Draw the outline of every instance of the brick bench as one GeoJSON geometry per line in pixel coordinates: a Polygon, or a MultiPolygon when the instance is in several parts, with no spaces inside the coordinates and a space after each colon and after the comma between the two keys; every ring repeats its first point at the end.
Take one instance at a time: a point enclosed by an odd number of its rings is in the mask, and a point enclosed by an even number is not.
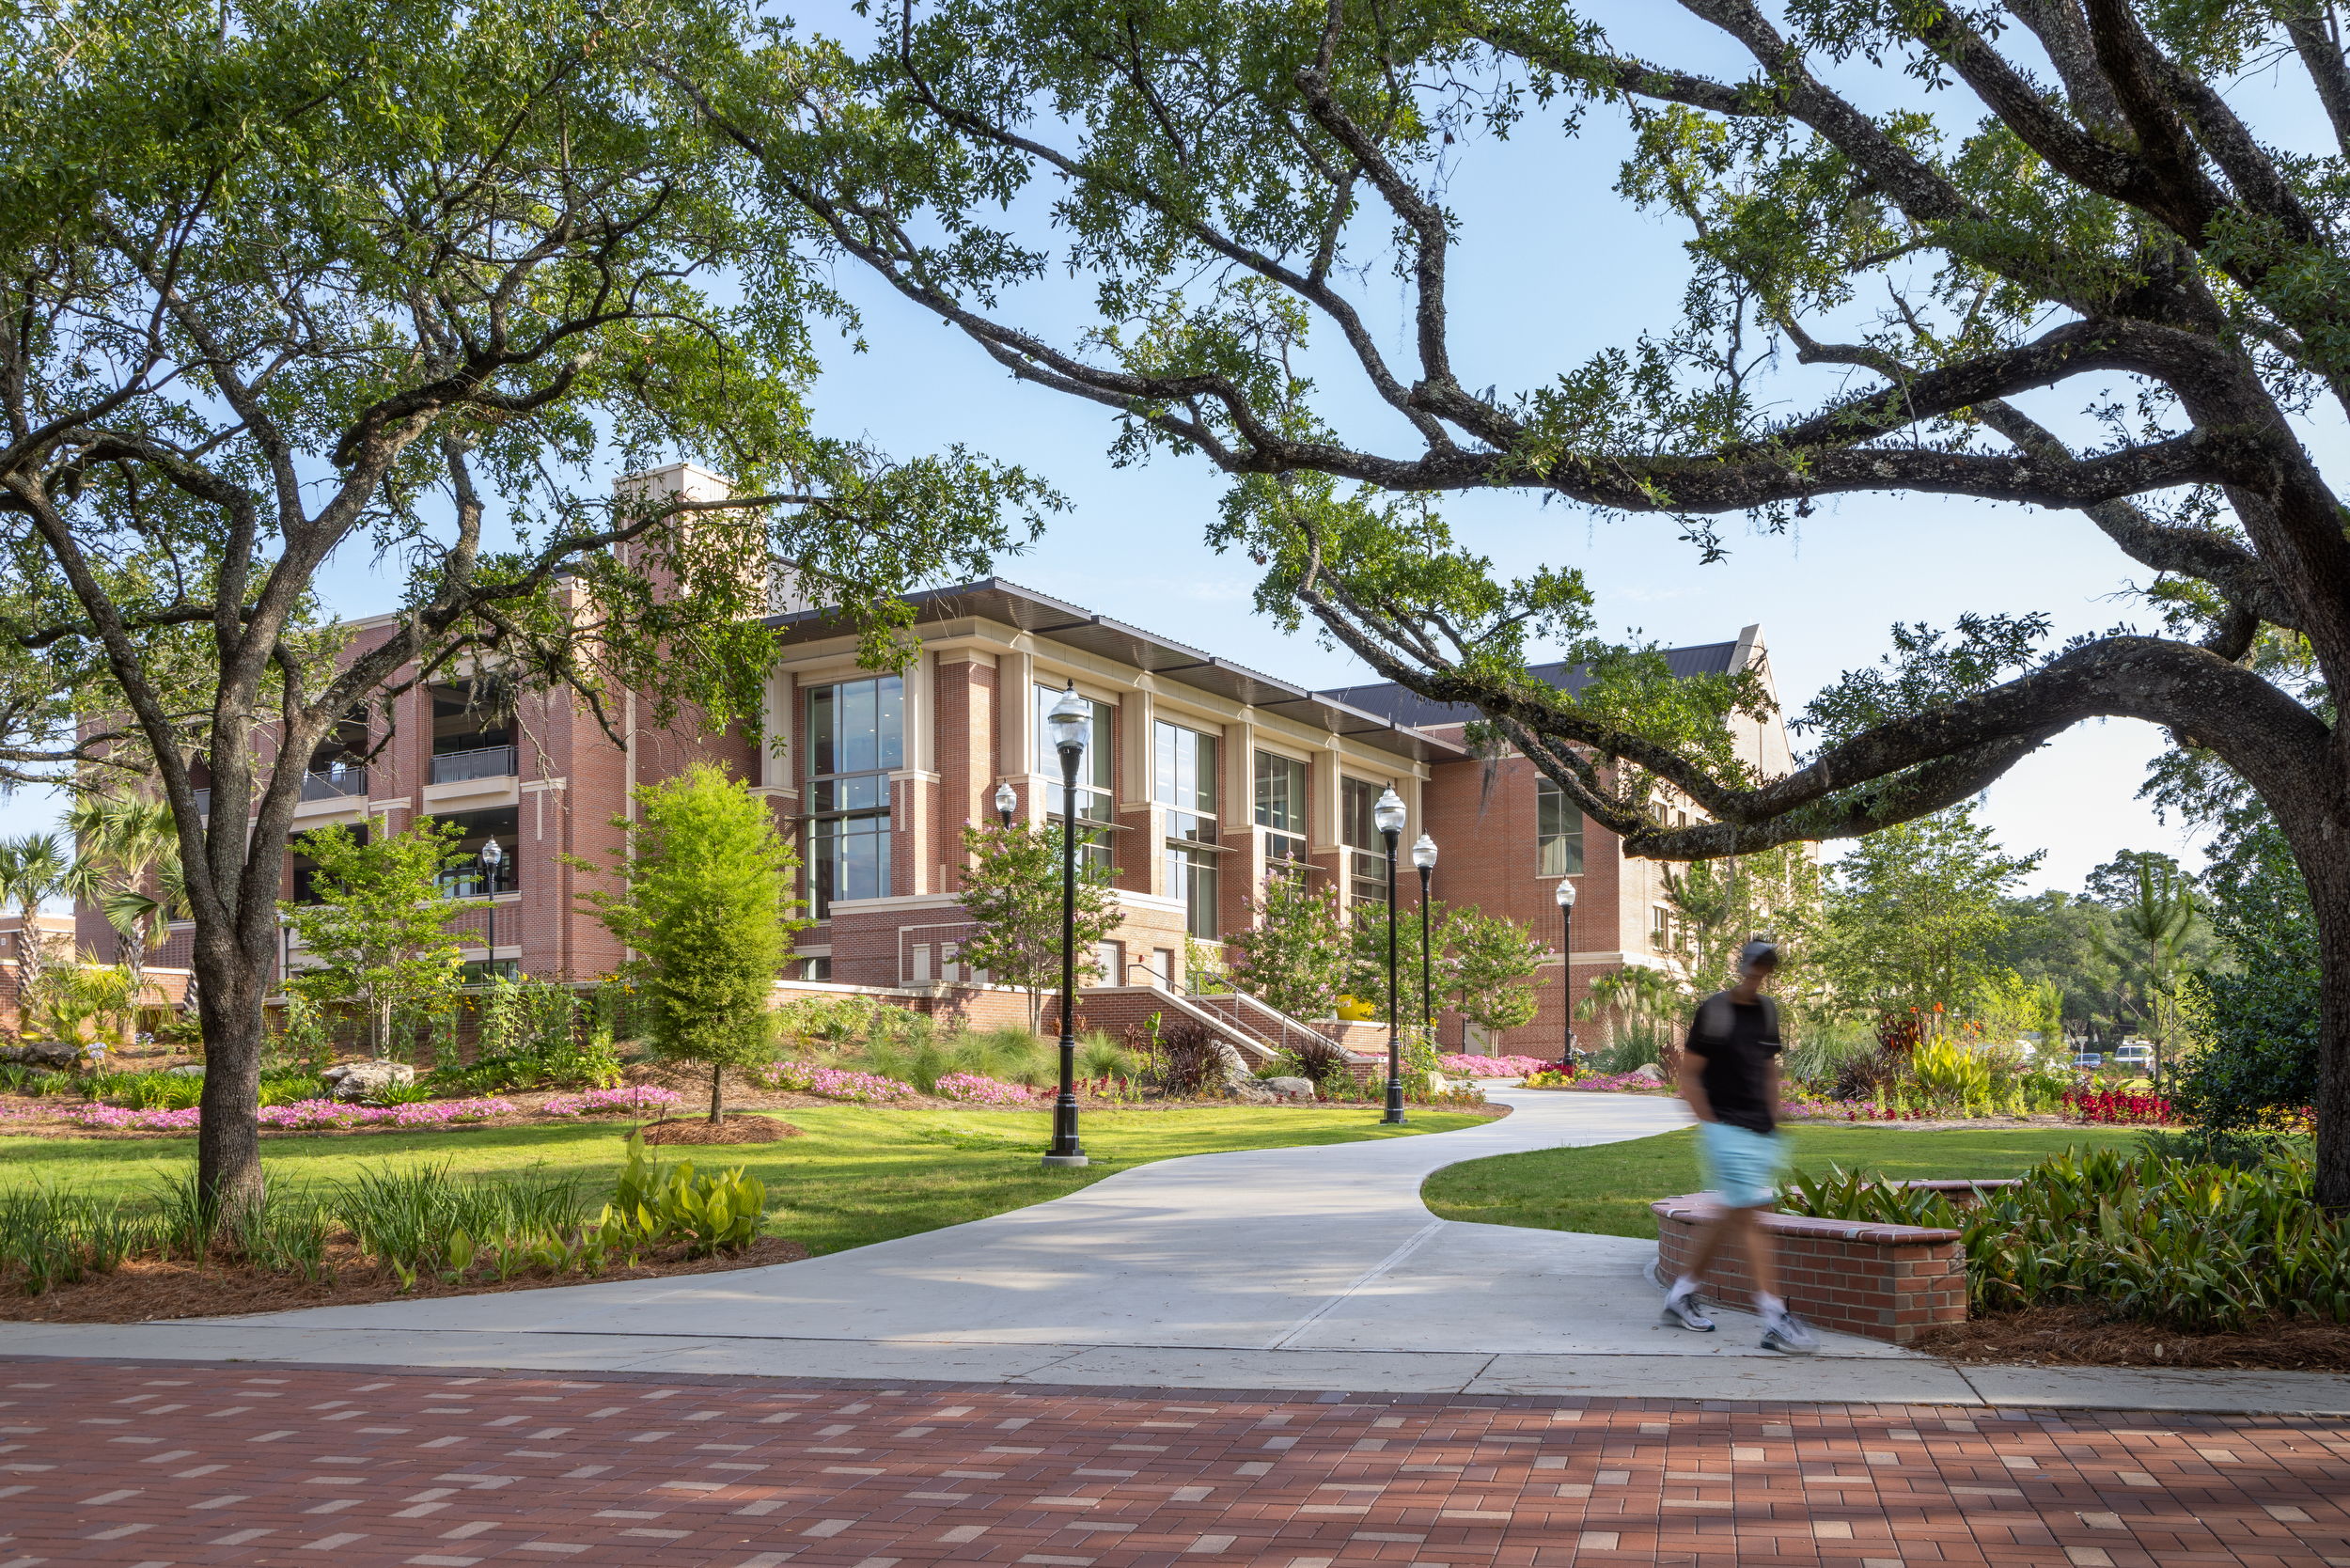
{"type": "MultiPolygon", "coordinates": [[[[1776,1247],[1781,1292],[1796,1313],[1820,1326],[1904,1344],[1928,1326],[1966,1321],[1968,1302],[1961,1232],[1952,1230],[1764,1214],[1760,1224],[1776,1247]]],[[[1658,1270],[1667,1282],[1679,1277],[1695,1251],[1697,1232],[1717,1212],[1712,1200],[1701,1194],[1658,1200],[1651,1205],[1659,1229],[1658,1270]]],[[[1731,1248],[1718,1256],[1701,1282],[1707,1298],[1751,1311],[1751,1285],[1742,1249],[1731,1248]]]]}

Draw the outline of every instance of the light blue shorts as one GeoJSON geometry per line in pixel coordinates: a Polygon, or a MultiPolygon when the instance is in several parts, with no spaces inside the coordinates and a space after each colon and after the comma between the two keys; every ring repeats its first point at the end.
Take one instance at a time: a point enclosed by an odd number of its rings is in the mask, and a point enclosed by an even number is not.
{"type": "Polygon", "coordinates": [[[1783,1146],[1779,1137],[1716,1121],[1700,1123],[1701,1165],[1709,1191],[1716,1193],[1728,1208],[1768,1207],[1776,1202],[1778,1184],[1785,1168],[1783,1146]]]}

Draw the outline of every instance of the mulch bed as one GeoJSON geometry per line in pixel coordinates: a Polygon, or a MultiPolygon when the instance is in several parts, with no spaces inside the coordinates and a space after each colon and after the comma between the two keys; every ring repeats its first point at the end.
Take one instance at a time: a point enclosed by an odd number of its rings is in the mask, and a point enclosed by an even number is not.
{"type": "Polygon", "coordinates": [[[536,1268],[501,1282],[494,1278],[456,1281],[420,1277],[413,1290],[403,1293],[395,1275],[362,1259],[353,1242],[338,1241],[328,1247],[329,1279],[314,1284],[232,1262],[200,1268],[187,1262],[130,1261],[115,1272],[31,1297],[14,1278],[0,1285],[0,1321],[119,1324],[373,1303],[403,1297],[421,1298],[491,1294],[609,1281],[701,1275],[792,1262],[810,1256],[805,1246],[786,1238],[765,1236],[741,1252],[690,1259],[682,1244],[650,1254],[635,1268],[609,1267],[599,1276],[574,1272],[559,1276],[536,1268]]]}
{"type": "Polygon", "coordinates": [[[2108,1317],[2102,1308],[2035,1308],[1994,1314],[1928,1330],[1912,1343],[1915,1349],[1955,1361],[2073,1366],[2154,1367],[2228,1370],[2350,1372],[2350,1325],[2280,1319],[2250,1332],[2198,1334],[2108,1317]]]}

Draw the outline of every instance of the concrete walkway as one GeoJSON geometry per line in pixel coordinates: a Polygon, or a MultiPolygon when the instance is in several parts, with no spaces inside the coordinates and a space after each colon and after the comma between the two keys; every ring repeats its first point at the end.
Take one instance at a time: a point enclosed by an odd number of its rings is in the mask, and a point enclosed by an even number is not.
{"type": "Polygon", "coordinates": [[[15,1325],[7,1337],[8,1354],[324,1363],[1237,1388],[2115,1406],[2147,1409],[2350,1409],[2350,1379],[2320,1374],[2229,1374],[2086,1369],[1965,1369],[1860,1338],[1831,1334],[1819,1358],[1794,1362],[1761,1350],[1754,1319],[1723,1311],[1721,1332],[1699,1336],[1657,1325],[1658,1294],[1643,1275],[1653,1242],[1434,1220],[1418,1198],[1422,1180],[1442,1166],[1495,1154],[1646,1137],[1686,1121],[1677,1102],[1500,1089],[1512,1117],[1461,1132],[1381,1142],[1194,1156],[1140,1167],[1047,1204],[795,1264],[714,1275],[126,1327],[15,1325]]]}

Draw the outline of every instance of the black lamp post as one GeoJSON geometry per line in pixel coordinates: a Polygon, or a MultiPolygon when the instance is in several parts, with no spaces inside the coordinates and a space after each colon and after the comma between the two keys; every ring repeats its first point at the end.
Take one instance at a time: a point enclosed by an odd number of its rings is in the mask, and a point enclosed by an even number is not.
{"type": "Polygon", "coordinates": [[[1397,913],[1397,853],[1400,834],[1406,821],[1405,806],[1390,785],[1374,805],[1373,822],[1384,841],[1386,853],[1386,904],[1388,913],[1387,996],[1390,1028],[1388,1072],[1383,1124],[1403,1125],[1402,1090],[1400,1074],[1400,1017],[1398,974],[1397,913]]]}
{"type": "Polygon", "coordinates": [[[1571,1074],[1574,1070],[1574,1033],[1572,1027],[1573,1017],[1571,991],[1572,921],[1577,888],[1571,879],[1562,875],[1556,889],[1556,900],[1561,911],[1563,923],[1561,992],[1565,1011],[1565,1043],[1562,1048],[1562,1069],[1571,1074]]]}
{"type": "Polygon", "coordinates": [[[1432,873],[1437,860],[1437,846],[1431,836],[1424,832],[1413,845],[1412,860],[1419,875],[1421,888],[1420,910],[1423,970],[1423,1023],[1434,1043],[1433,991],[1430,915],[1430,889],[1432,873]]]}
{"type": "Polygon", "coordinates": [[[493,836],[486,840],[479,853],[478,858],[485,870],[487,894],[488,954],[484,968],[484,980],[495,975],[495,902],[497,872],[503,859],[503,850],[493,836]]]}
{"type": "Polygon", "coordinates": [[[1010,829],[1017,804],[1017,796],[1008,782],[1001,782],[993,796],[993,803],[1006,830],[1010,829]]]}
{"type": "Polygon", "coordinates": [[[1088,1166],[1078,1137],[1076,1101],[1073,1092],[1075,959],[1074,930],[1076,870],[1076,779],[1090,727],[1090,704],[1073,690],[1073,680],[1045,717],[1048,735],[1061,760],[1064,788],[1063,836],[1063,952],[1059,1044],[1060,1077],[1052,1144],[1042,1162],[1046,1168],[1088,1166]]]}

